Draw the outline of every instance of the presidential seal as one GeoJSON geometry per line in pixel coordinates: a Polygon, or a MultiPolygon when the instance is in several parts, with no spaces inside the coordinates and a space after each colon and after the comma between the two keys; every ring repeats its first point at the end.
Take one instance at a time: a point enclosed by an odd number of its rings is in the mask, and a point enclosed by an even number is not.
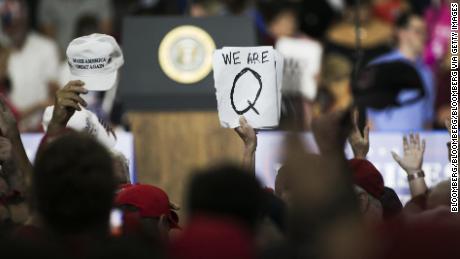
{"type": "Polygon", "coordinates": [[[212,54],[216,47],[214,41],[208,33],[199,27],[188,25],[177,27],[170,31],[162,40],[159,47],[159,62],[160,66],[166,75],[171,79],[179,83],[186,84],[192,84],[200,81],[206,77],[210,72],[212,68],[212,54]]]}

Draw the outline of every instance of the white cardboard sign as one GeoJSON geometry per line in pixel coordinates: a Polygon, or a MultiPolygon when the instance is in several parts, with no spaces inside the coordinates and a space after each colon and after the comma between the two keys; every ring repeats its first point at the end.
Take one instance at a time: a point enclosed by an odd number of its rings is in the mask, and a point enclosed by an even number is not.
{"type": "Polygon", "coordinates": [[[288,93],[300,93],[310,100],[314,100],[317,93],[317,81],[320,71],[322,52],[322,47],[318,42],[308,39],[281,38],[276,44],[276,48],[283,56],[285,60],[284,67],[283,92],[288,93]]]}
{"type": "Polygon", "coordinates": [[[257,128],[268,128],[275,127],[279,124],[280,110],[280,99],[282,76],[283,58],[271,47],[264,46],[262,47],[225,47],[215,51],[213,58],[214,77],[220,122],[223,127],[234,128],[239,126],[239,117],[244,116],[252,127],[257,128]]]}

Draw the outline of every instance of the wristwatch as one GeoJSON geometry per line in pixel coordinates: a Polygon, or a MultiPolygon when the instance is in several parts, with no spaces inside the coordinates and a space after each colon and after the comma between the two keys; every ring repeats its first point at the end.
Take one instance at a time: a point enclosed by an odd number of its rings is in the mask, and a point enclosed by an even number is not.
{"type": "Polygon", "coordinates": [[[421,170],[415,173],[411,174],[408,175],[408,181],[410,181],[414,180],[418,178],[422,178],[425,177],[425,172],[424,174],[423,170],[421,170]]]}

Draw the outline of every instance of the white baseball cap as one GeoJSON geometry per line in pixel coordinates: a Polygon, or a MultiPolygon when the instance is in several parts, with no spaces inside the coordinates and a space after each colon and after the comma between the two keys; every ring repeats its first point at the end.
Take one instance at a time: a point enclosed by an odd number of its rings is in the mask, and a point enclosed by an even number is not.
{"type": "Polygon", "coordinates": [[[66,52],[71,75],[70,80],[82,80],[85,84],[85,88],[91,91],[105,91],[111,89],[115,84],[117,80],[118,70],[123,64],[124,60],[122,51],[115,39],[111,36],[103,34],[96,34],[98,33],[77,38],[71,41],[66,52]]]}
{"type": "MultiPolygon", "coordinates": [[[[96,114],[83,108],[81,111],[76,111],[69,120],[66,126],[67,127],[79,132],[83,132],[87,133],[92,136],[102,144],[106,146],[108,149],[112,149],[116,144],[116,137],[112,133],[108,132],[105,128],[100,122],[96,114]]],[[[48,106],[44,112],[42,121],[42,125],[45,131],[46,131],[51,120],[54,108],[54,106],[48,106]]]]}

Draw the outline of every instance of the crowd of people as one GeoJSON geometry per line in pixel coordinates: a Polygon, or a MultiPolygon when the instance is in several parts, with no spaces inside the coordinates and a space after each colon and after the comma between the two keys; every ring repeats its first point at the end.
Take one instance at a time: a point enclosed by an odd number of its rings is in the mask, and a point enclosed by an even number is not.
{"type": "MultiPolygon", "coordinates": [[[[316,258],[320,259],[351,258],[454,258],[458,252],[460,217],[450,211],[450,179],[428,188],[422,168],[425,150],[429,148],[418,132],[428,129],[450,127],[449,75],[445,61],[450,58],[447,32],[450,1],[361,0],[359,5],[354,1],[265,1],[231,0],[170,1],[46,0],[38,1],[0,0],[2,32],[5,40],[0,50],[0,230],[0,255],[5,258],[169,258],[173,259],[256,258],[316,258]],[[323,49],[322,70],[318,80],[318,98],[301,96],[303,118],[289,117],[282,119],[282,127],[288,131],[283,146],[284,161],[277,174],[274,189],[262,186],[255,175],[255,155],[257,148],[257,133],[242,115],[235,133],[244,145],[241,164],[222,164],[196,171],[185,185],[185,204],[175,204],[160,187],[143,183],[131,183],[126,158],[111,150],[113,131],[98,119],[115,123],[121,121],[112,115],[116,109],[116,86],[103,95],[89,90],[89,82],[69,79],[79,60],[70,58],[70,48],[90,40],[111,42],[118,61],[104,61],[116,71],[123,63],[122,53],[114,39],[119,39],[121,17],[131,14],[146,15],[165,14],[186,14],[196,17],[216,15],[244,15],[253,19],[257,28],[260,44],[269,45],[284,37],[300,38],[321,43],[323,49]],[[359,105],[364,97],[354,94],[354,76],[364,67],[397,61],[412,65],[421,82],[423,95],[409,104],[378,109],[359,105]],[[403,205],[394,190],[386,186],[381,173],[366,157],[372,144],[369,138],[370,130],[412,130],[402,138],[403,153],[392,153],[395,162],[406,172],[411,195],[410,201],[403,205]],[[21,139],[21,132],[44,131],[34,163],[29,160],[21,139]],[[311,154],[303,144],[301,131],[310,129],[321,154],[311,154]],[[71,121],[85,110],[91,110],[97,117],[85,117],[88,127],[70,127],[71,121]],[[354,159],[347,159],[344,152],[346,141],[351,145],[354,159]],[[104,142],[99,137],[98,128],[104,129],[104,142]],[[356,51],[356,37],[360,40],[361,51],[356,51]],[[46,128],[41,119],[47,114],[46,128]],[[357,23],[361,33],[355,36],[357,23]]],[[[402,91],[401,99],[410,99],[413,93],[402,91]]],[[[450,142],[445,151],[450,156],[450,142]]]]}
{"type": "Polygon", "coordinates": [[[407,175],[412,198],[404,207],[395,192],[385,185],[382,175],[366,158],[370,146],[368,126],[361,132],[358,125],[358,111],[331,112],[315,118],[312,123],[314,136],[322,155],[311,154],[306,150],[297,131],[286,136],[286,158],[277,176],[274,190],[262,186],[255,177],[254,165],[257,137],[256,132],[242,116],[236,133],[244,144],[244,156],[240,165],[221,165],[198,171],[187,184],[186,203],[187,220],[179,219],[177,212],[180,207],[169,200],[167,193],[155,186],[146,184],[130,184],[127,170],[117,165],[117,159],[96,139],[87,133],[65,128],[75,111],[88,105],[80,96],[88,92],[81,81],[70,81],[65,87],[57,91],[52,118],[42,141],[34,165],[29,161],[23,147],[15,118],[3,99],[0,106],[1,153],[2,165],[0,217],[1,251],[5,258],[32,258],[39,254],[47,257],[104,258],[111,256],[127,256],[135,258],[449,258],[457,254],[458,235],[460,220],[457,213],[450,213],[450,181],[447,179],[430,189],[426,185],[422,168],[424,151],[428,148],[418,134],[409,134],[403,138],[404,153],[392,155],[407,175]],[[347,139],[353,148],[354,159],[346,160],[343,147],[347,139]]]}
{"type": "MultiPolygon", "coordinates": [[[[14,1],[6,0],[1,3],[0,62],[0,91],[6,98],[20,124],[21,132],[41,131],[40,118],[44,109],[52,103],[54,92],[69,82],[69,74],[65,57],[65,49],[72,39],[93,33],[101,33],[112,35],[121,42],[123,18],[129,15],[182,15],[196,17],[219,16],[246,16],[253,21],[257,31],[258,45],[275,45],[282,38],[296,38],[311,42],[320,46],[322,59],[322,72],[329,76],[323,77],[319,74],[312,75],[318,82],[309,92],[319,92],[318,96],[308,95],[301,96],[304,106],[302,119],[306,121],[305,128],[309,129],[315,108],[311,103],[326,95],[332,109],[343,109],[351,104],[356,86],[354,80],[358,71],[366,66],[392,62],[402,62],[410,64],[415,68],[423,84],[423,98],[414,103],[382,109],[364,104],[359,108],[363,116],[360,126],[368,116],[373,130],[419,130],[440,129],[444,127],[444,121],[449,118],[450,49],[449,45],[450,15],[450,0],[422,0],[418,1],[400,0],[331,0],[317,1],[285,0],[281,1],[259,0],[198,0],[194,1],[138,0],[68,0],[14,1]],[[409,118],[414,121],[409,125],[403,123],[409,118]]],[[[106,93],[92,93],[85,97],[89,104],[89,109],[106,121],[116,125],[123,125],[123,103],[116,97],[117,87],[106,93]]],[[[407,100],[414,94],[403,90],[398,100],[407,100]]]]}

